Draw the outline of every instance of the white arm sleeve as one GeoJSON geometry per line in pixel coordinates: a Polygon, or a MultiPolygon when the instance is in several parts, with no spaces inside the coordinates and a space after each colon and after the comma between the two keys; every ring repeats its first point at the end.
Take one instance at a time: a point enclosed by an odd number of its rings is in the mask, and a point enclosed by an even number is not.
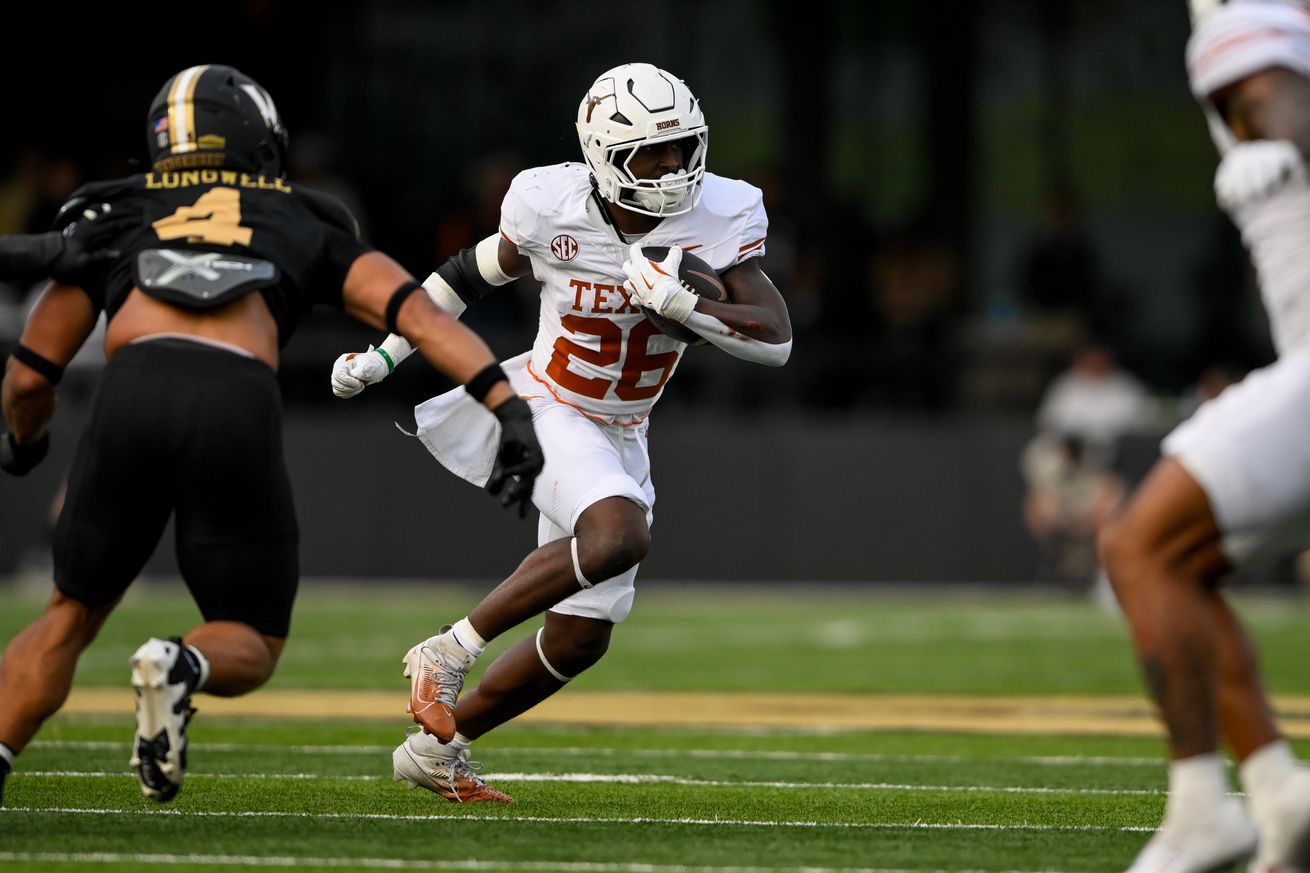
{"type": "Polygon", "coordinates": [[[714,316],[694,310],[684,324],[712,344],[738,358],[767,366],[780,367],[787,362],[792,346],[791,339],[781,343],[769,343],[752,338],[733,329],[714,316]]]}

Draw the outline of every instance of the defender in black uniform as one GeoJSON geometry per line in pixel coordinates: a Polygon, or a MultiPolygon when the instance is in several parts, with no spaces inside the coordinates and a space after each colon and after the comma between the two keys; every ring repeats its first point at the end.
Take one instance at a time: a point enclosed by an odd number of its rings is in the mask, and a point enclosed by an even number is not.
{"type": "Polygon", "coordinates": [[[373,327],[392,326],[490,409],[502,423],[499,464],[490,487],[507,504],[527,501],[543,461],[526,404],[512,393],[490,350],[474,333],[436,307],[397,263],[359,241],[353,217],[338,200],[283,179],[286,135],[270,97],[257,83],[228,66],[191,67],[168,80],[147,118],[152,172],[81,188],[59,214],[57,235],[0,239],[0,273],[43,267],[71,284],[52,284],[36,305],[5,373],[1,403],[10,432],[0,435],[0,468],[22,476],[44,457],[59,375],[105,311],[107,365],[73,465],[54,543],[55,592],[43,615],[9,642],[0,669],[0,789],[16,755],[66,699],[78,657],[150,556],[171,513],[175,516],[179,568],[205,620],[184,638],[147,640],[131,659],[139,725],[131,763],[145,795],[164,802],[177,794],[185,769],[189,696],[195,689],[226,696],[248,693],[270,678],[285,641],[297,582],[297,526],[282,450],[280,397],[275,375],[278,352],[314,304],[334,305],[373,327]]]}

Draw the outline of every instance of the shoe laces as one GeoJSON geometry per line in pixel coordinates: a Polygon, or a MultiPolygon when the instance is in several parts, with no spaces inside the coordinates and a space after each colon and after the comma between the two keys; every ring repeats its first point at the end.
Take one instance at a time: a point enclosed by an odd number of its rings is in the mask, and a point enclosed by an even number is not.
{"type": "Polygon", "coordinates": [[[450,773],[449,777],[452,784],[462,775],[467,777],[476,784],[482,784],[483,780],[476,774],[483,769],[483,763],[470,759],[471,751],[467,748],[458,752],[454,758],[442,767],[450,773]]]}
{"type": "Polygon", "coordinates": [[[466,675],[466,671],[457,665],[452,668],[449,659],[435,646],[425,643],[422,650],[425,655],[425,659],[431,663],[433,672],[432,674],[436,688],[435,700],[453,709],[461,692],[466,675]]]}

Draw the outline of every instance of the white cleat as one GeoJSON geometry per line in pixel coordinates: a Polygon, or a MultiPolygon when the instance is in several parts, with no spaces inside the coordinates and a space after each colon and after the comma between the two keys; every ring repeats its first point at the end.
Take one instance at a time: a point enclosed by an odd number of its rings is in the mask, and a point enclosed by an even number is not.
{"type": "Polygon", "coordinates": [[[1260,806],[1253,805],[1253,813],[1260,836],[1260,851],[1250,868],[1250,873],[1310,873],[1310,768],[1300,767],[1289,777],[1276,797],[1260,806]]]}
{"type": "Polygon", "coordinates": [[[454,709],[466,676],[474,663],[475,657],[460,646],[450,631],[450,626],[445,626],[439,634],[412,647],[404,658],[404,675],[411,679],[411,697],[407,710],[426,733],[434,735],[443,743],[451,742],[456,731],[454,709]]]}
{"type": "Polygon", "coordinates": [[[1223,807],[1211,818],[1181,827],[1162,826],[1142,850],[1126,873],[1212,873],[1235,868],[1250,859],[1255,854],[1257,837],[1243,803],[1235,798],[1227,797],[1223,807]]]}
{"type": "Polygon", "coordinates": [[[180,790],[186,766],[186,727],[194,711],[190,706],[188,678],[192,675],[181,656],[179,642],[151,638],[138,649],[131,658],[132,683],[136,698],[137,727],[130,767],[137,776],[143,795],[160,802],[170,801],[180,790]]]}
{"type": "Polygon", "coordinates": [[[482,802],[509,804],[514,802],[510,796],[489,785],[475,773],[481,764],[470,761],[468,749],[441,756],[425,755],[413,748],[408,739],[393,752],[393,781],[408,783],[408,788],[422,787],[450,801],[459,803],[482,802]]]}

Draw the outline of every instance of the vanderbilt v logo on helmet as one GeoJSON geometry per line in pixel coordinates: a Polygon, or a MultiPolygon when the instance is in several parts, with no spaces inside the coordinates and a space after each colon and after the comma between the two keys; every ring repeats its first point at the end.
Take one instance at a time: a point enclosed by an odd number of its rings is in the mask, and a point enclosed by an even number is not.
{"type": "Polygon", "coordinates": [[[659,217],[682,214],[694,208],[699,201],[708,145],[708,130],[699,102],[680,79],[648,63],[629,63],[606,71],[593,83],[579,106],[576,125],[582,150],[601,197],[630,210],[659,217]],[[641,147],[677,140],[683,147],[683,169],[659,179],[636,179],[628,164],[641,147]]]}
{"type": "Polygon", "coordinates": [[[232,67],[221,65],[201,65],[187,68],[169,79],[152,102],[147,121],[148,150],[154,167],[162,172],[201,167],[226,167],[275,177],[284,175],[288,136],[271,97],[257,82],[232,67]]]}

